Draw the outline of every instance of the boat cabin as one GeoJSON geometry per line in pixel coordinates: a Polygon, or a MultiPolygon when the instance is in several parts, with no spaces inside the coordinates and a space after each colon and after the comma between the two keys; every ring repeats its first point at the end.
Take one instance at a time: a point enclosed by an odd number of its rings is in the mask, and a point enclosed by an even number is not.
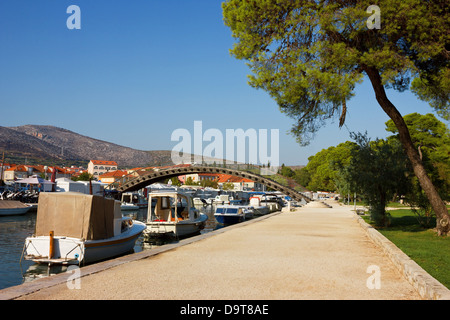
{"type": "Polygon", "coordinates": [[[193,201],[190,195],[177,192],[169,192],[159,193],[157,192],[148,194],[148,202],[153,205],[148,207],[148,215],[147,222],[176,222],[186,220],[198,219],[198,211],[194,207],[193,201]]]}

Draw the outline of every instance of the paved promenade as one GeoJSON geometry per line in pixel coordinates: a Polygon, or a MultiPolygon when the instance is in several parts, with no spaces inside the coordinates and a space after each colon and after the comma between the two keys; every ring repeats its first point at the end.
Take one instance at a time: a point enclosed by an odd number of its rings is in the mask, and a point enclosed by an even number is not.
{"type": "Polygon", "coordinates": [[[167,250],[162,247],[134,254],[118,259],[82,268],[82,276],[79,282],[80,289],[69,289],[66,282],[67,275],[56,275],[52,283],[49,279],[0,291],[0,299],[178,299],[253,299],[370,299],[408,300],[421,299],[417,291],[403,276],[379,246],[370,239],[355,217],[350,207],[342,207],[336,204],[331,208],[315,207],[312,203],[296,211],[274,214],[264,219],[238,225],[215,232],[181,242],[182,246],[169,245],[167,250]],[[369,280],[378,275],[379,282],[369,280]],[[152,250],[160,253],[150,256],[152,250]]]}

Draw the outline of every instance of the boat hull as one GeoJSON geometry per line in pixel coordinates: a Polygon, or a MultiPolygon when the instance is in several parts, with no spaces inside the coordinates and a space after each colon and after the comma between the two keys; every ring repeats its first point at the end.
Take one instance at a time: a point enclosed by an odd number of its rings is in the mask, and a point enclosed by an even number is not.
{"type": "Polygon", "coordinates": [[[244,221],[244,215],[233,215],[219,214],[215,214],[215,218],[218,223],[227,225],[230,224],[234,224],[239,223],[244,221]]]}
{"type": "Polygon", "coordinates": [[[140,209],[141,208],[137,205],[121,205],[121,211],[136,211],[140,209]]]}
{"type": "Polygon", "coordinates": [[[53,253],[49,259],[50,241],[50,236],[27,237],[25,241],[24,258],[27,260],[31,260],[38,263],[59,264],[70,264],[91,263],[115,257],[129,252],[134,248],[136,241],[145,229],[145,223],[134,221],[133,226],[126,231],[117,236],[108,239],[100,240],[84,240],[76,238],[55,236],[53,239],[53,253]]]}
{"type": "Polygon", "coordinates": [[[145,236],[149,237],[161,235],[171,235],[179,237],[183,237],[198,233],[203,229],[208,218],[205,214],[200,214],[198,219],[192,220],[184,220],[175,222],[173,221],[154,221],[146,223],[147,228],[144,232],[145,236]]]}
{"type": "Polygon", "coordinates": [[[21,215],[25,214],[26,213],[30,210],[30,206],[27,205],[19,201],[9,200],[0,200],[0,216],[21,215]]]}
{"type": "Polygon", "coordinates": [[[254,214],[256,216],[260,216],[265,215],[271,213],[271,211],[269,207],[267,206],[253,206],[254,214]]]}
{"type": "Polygon", "coordinates": [[[0,216],[21,215],[22,215],[26,213],[30,210],[30,207],[25,207],[27,208],[12,208],[0,209],[0,216]]]}

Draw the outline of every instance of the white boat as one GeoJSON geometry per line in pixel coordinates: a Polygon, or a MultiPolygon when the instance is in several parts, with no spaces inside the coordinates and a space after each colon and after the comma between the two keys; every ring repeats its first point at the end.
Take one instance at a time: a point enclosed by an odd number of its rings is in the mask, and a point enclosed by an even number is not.
{"type": "Polygon", "coordinates": [[[227,225],[232,224],[238,223],[252,218],[254,214],[252,206],[232,205],[217,205],[214,215],[218,223],[227,225]]]}
{"type": "Polygon", "coordinates": [[[193,200],[194,206],[198,207],[207,206],[208,204],[205,199],[197,197],[193,198],[193,200]]]}
{"type": "Polygon", "coordinates": [[[281,211],[282,207],[283,207],[284,203],[283,199],[275,194],[269,193],[267,193],[261,196],[261,204],[269,207],[270,212],[281,211]]]}
{"type": "Polygon", "coordinates": [[[267,214],[271,212],[271,209],[266,205],[261,205],[261,197],[259,196],[253,196],[249,198],[249,203],[253,208],[253,212],[255,216],[259,216],[267,214]]]}
{"type": "Polygon", "coordinates": [[[138,210],[141,208],[146,208],[148,205],[148,203],[144,197],[138,192],[126,192],[122,194],[121,199],[121,209],[124,210],[134,210],[132,211],[138,210]]]}
{"type": "Polygon", "coordinates": [[[181,191],[171,191],[167,192],[153,192],[148,194],[148,202],[153,204],[148,207],[147,223],[146,221],[147,228],[144,232],[148,240],[151,236],[165,235],[179,237],[183,237],[197,233],[204,228],[206,221],[208,217],[195,208],[192,196],[181,191]]]}
{"type": "Polygon", "coordinates": [[[26,238],[22,258],[39,263],[56,264],[73,264],[90,263],[118,256],[131,251],[134,247],[136,241],[145,229],[145,224],[127,217],[121,217],[120,202],[98,196],[86,195],[79,193],[67,192],[63,193],[40,193],[35,235],[26,238]]]}
{"type": "Polygon", "coordinates": [[[22,215],[26,213],[30,210],[31,207],[19,201],[7,200],[0,200],[0,216],[18,215],[22,215]]]}
{"type": "MultiPolygon", "coordinates": [[[[221,195],[217,195],[214,200],[215,205],[216,204],[223,205],[230,204],[230,196],[227,194],[223,194],[221,195]]],[[[232,196],[231,199],[233,199],[232,196]]]]}

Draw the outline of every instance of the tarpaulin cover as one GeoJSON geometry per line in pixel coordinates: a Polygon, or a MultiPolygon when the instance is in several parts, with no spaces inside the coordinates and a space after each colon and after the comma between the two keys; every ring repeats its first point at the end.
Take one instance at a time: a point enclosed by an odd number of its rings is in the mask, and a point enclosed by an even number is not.
{"type": "Polygon", "coordinates": [[[88,240],[97,240],[109,238],[114,236],[114,200],[92,195],[68,192],[42,192],[39,196],[38,208],[36,224],[36,236],[48,236],[50,231],[53,231],[55,236],[62,236],[78,238],[88,240]]]}

